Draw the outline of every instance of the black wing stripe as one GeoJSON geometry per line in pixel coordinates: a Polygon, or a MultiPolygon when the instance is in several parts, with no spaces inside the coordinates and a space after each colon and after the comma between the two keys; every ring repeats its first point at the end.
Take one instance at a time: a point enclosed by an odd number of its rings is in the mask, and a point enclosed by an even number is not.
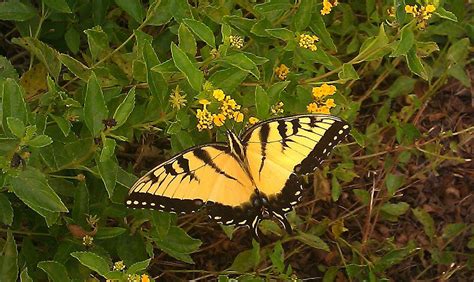
{"type": "Polygon", "coordinates": [[[264,164],[266,157],[266,145],[268,140],[270,129],[269,125],[267,124],[263,124],[261,128],[259,133],[260,137],[261,147],[261,153],[262,157],[261,158],[261,162],[259,170],[259,172],[260,174],[264,166],[264,164]]]}
{"type": "Polygon", "coordinates": [[[240,183],[236,178],[230,175],[229,175],[224,171],[219,168],[213,160],[208,152],[200,148],[197,148],[197,149],[193,151],[194,156],[195,156],[207,165],[208,165],[214,169],[215,171],[216,172],[227,177],[227,178],[231,179],[240,183]]]}

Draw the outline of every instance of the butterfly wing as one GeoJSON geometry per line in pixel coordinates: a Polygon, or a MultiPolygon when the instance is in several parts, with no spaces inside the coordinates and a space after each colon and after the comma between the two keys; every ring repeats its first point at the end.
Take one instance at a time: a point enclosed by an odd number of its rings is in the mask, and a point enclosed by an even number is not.
{"type": "Polygon", "coordinates": [[[344,121],[334,116],[329,115],[307,114],[271,119],[254,125],[242,134],[241,139],[244,145],[250,173],[254,180],[258,189],[268,197],[274,213],[281,221],[284,214],[290,211],[299,200],[302,187],[296,174],[307,174],[314,171],[330,153],[333,147],[346,137],[350,129],[349,125],[344,121]]]}
{"type": "Polygon", "coordinates": [[[229,150],[225,144],[216,143],[190,148],[158,166],[142,177],[130,188],[126,205],[133,208],[148,208],[179,213],[192,213],[205,206],[209,208],[209,216],[224,224],[248,225],[249,220],[253,219],[255,211],[250,208],[250,200],[254,191],[254,186],[249,177],[229,150]]]}

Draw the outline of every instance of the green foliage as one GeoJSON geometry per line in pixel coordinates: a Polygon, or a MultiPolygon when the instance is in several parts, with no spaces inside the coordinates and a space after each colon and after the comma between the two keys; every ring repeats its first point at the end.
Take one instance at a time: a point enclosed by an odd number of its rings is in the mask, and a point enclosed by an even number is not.
{"type": "MultiPolygon", "coordinates": [[[[462,251],[474,248],[473,227],[467,222],[440,223],[409,194],[415,185],[438,174],[441,163],[456,164],[466,161],[456,149],[467,141],[473,127],[453,127],[450,133],[434,133],[421,122],[428,104],[448,82],[470,87],[474,25],[472,8],[463,9],[464,1],[434,1],[435,10],[422,29],[419,20],[405,10],[405,1],[342,1],[327,15],[321,15],[321,0],[215,1],[134,0],[96,1],[63,0],[17,1],[0,2],[0,19],[6,31],[3,48],[8,57],[0,56],[0,278],[10,281],[80,281],[90,278],[126,281],[130,277],[147,273],[157,277],[174,265],[171,278],[191,279],[206,275],[226,282],[236,278],[245,281],[307,279],[300,262],[296,271],[292,259],[301,259],[300,253],[308,254],[312,268],[324,281],[397,279],[395,268],[409,260],[420,259],[403,268],[414,267],[421,279],[448,278],[457,271],[473,268],[474,257],[462,251]],[[222,228],[232,241],[244,236],[243,245],[230,249],[225,265],[202,264],[208,259],[194,259],[212,251],[214,241],[221,242],[220,229],[200,217],[201,213],[185,220],[169,213],[136,211],[125,208],[123,203],[129,189],[139,175],[173,154],[197,144],[222,140],[221,129],[201,132],[197,128],[196,110],[202,109],[199,99],[212,99],[213,90],[221,89],[241,106],[244,121],[227,125],[240,131],[251,116],[263,120],[278,115],[304,113],[312,100],[311,89],[325,83],[337,86],[331,113],[347,120],[353,127],[349,143],[335,149],[337,164],[331,163],[322,169],[325,183],[314,182],[314,188],[329,202],[322,208],[312,202],[287,216],[297,232],[288,236],[276,222],[262,221],[261,231],[272,240],[254,241],[228,227],[222,228]],[[429,238],[423,244],[413,238],[403,241],[396,231],[386,238],[376,233],[384,230],[377,225],[390,226],[408,222],[419,226],[417,238],[429,238]],[[301,35],[316,35],[315,50],[303,48],[299,41],[301,35]],[[436,276],[431,270],[444,269],[453,263],[460,266],[436,276]],[[463,137],[458,145],[451,138],[447,148],[442,146],[453,136],[463,137]],[[283,64],[290,70],[283,75],[276,69],[283,64]],[[35,64],[44,69],[44,73],[33,72],[35,64]],[[118,269],[116,263],[122,261],[126,269],[118,269]]],[[[210,105],[209,110],[217,111],[216,105],[210,105]]]]}

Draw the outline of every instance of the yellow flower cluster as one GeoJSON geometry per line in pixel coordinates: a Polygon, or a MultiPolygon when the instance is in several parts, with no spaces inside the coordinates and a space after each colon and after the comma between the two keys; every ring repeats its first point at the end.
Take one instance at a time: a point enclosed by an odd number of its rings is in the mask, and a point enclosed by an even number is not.
{"type": "Polygon", "coordinates": [[[221,89],[215,89],[212,93],[213,98],[219,103],[219,113],[212,113],[207,109],[207,105],[211,104],[211,102],[205,99],[199,100],[199,103],[203,105],[203,108],[197,110],[196,115],[198,122],[197,127],[199,131],[206,129],[212,129],[214,125],[219,127],[224,125],[226,120],[233,120],[237,122],[242,122],[244,118],[243,112],[240,112],[241,106],[233,99],[229,96],[226,96],[221,89]]]}
{"type": "Polygon", "coordinates": [[[299,38],[299,45],[300,47],[308,49],[312,51],[316,51],[317,50],[317,46],[314,43],[319,41],[319,37],[315,36],[317,35],[301,34],[299,38]]]}
{"type": "Polygon", "coordinates": [[[330,13],[333,7],[336,7],[338,5],[338,1],[336,0],[331,1],[327,0],[323,0],[323,7],[320,12],[322,15],[326,15],[330,13]]]}
{"type": "Polygon", "coordinates": [[[324,83],[321,87],[314,87],[312,90],[312,94],[314,102],[310,103],[307,107],[307,111],[310,113],[318,113],[329,114],[331,108],[335,107],[334,99],[324,99],[328,96],[331,96],[335,94],[336,90],[337,90],[335,86],[324,83]]]}
{"type": "Polygon", "coordinates": [[[185,106],[187,102],[186,98],[186,94],[181,94],[182,92],[179,87],[179,85],[177,85],[170,95],[169,101],[174,109],[178,109],[178,110],[185,106]]]}
{"type": "Polygon", "coordinates": [[[123,261],[118,261],[114,263],[113,268],[114,271],[120,271],[124,270],[126,266],[125,265],[123,261]]]}
{"type": "Polygon", "coordinates": [[[129,274],[127,278],[127,281],[130,282],[149,282],[151,281],[149,276],[146,274],[138,275],[140,274],[129,274]]]}
{"type": "Polygon", "coordinates": [[[280,101],[281,102],[276,103],[276,104],[271,106],[271,110],[272,114],[276,115],[281,114],[285,111],[283,109],[284,103],[280,101]]]}
{"type": "Polygon", "coordinates": [[[416,19],[418,28],[422,29],[426,28],[428,19],[430,19],[432,15],[432,14],[436,9],[435,5],[430,4],[426,6],[422,6],[418,7],[417,5],[410,6],[412,5],[406,5],[405,7],[405,11],[407,14],[411,14],[416,19]]]}
{"type": "Polygon", "coordinates": [[[275,69],[275,73],[281,81],[286,79],[289,72],[289,68],[284,64],[282,64],[275,69]]]}
{"type": "Polygon", "coordinates": [[[241,49],[244,45],[244,40],[241,36],[235,35],[230,35],[229,38],[231,47],[233,47],[237,49],[241,49]]]}
{"type": "Polygon", "coordinates": [[[249,124],[252,125],[257,124],[255,123],[259,122],[259,119],[255,117],[251,116],[250,118],[249,116],[249,124]]]}

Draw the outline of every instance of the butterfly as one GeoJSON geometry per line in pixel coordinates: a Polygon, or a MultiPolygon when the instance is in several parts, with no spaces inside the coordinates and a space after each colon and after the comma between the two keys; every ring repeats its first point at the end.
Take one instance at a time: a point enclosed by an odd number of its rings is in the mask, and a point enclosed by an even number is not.
{"type": "Polygon", "coordinates": [[[153,209],[177,213],[194,213],[206,207],[209,217],[224,225],[249,226],[254,237],[259,238],[258,226],[261,220],[273,216],[279,221],[288,233],[292,233],[292,228],[285,215],[301,200],[302,186],[299,176],[311,173],[327,158],[333,148],[349,134],[350,127],[346,122],[335,116],[323,114],[305,114],[283,117],[279,117],[260,122],[250,127],[238,136],[230,130],[226,130],[227,142],[204,144],[187,149],[156,167],[139,179],[130,189],[126,203],[127,207],[153,209]]]}

